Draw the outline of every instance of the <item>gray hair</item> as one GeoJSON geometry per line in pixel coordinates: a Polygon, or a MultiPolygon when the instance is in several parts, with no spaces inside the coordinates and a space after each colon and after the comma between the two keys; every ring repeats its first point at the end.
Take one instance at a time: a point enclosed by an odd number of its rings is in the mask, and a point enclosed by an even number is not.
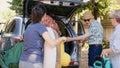
{"type": "Polygon", "coordinates": [[[115,18],[118,23],[120,23],[120,10],[115,10],[111,12],[110,16],[111,18],[115,18]]]}

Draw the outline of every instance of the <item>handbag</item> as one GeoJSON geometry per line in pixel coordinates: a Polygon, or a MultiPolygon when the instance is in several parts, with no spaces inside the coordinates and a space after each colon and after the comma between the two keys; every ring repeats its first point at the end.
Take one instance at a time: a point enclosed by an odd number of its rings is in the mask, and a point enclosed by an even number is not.
{"type": "Polygon", "coordinates": [[[3,68],[18,68],[18,67],[20,56],[22,52],[23,46],[23,42],[21,41],[17,43],[13,46],[13,47],[8,50],[7,49],[4,53],[4,55],[0,56],[0,66],[3,68]]]}
{"type": "Polygon", "coordinates": [[[65,52],[64,49],[64,43],[63,40],[60,44],[60,51],[61,51],[60,55],[61,53],[60,58],[61,64],[60,62],[61,66],[68,66],[70,62],[70,55],[65,52]]]}
{"type": "Polygon", "coordinates": [[[94,65],[93,63],[94,68],[112,68],[110,61],[110,59],[106,57],[96,56],[95,58],[94,65]]]}

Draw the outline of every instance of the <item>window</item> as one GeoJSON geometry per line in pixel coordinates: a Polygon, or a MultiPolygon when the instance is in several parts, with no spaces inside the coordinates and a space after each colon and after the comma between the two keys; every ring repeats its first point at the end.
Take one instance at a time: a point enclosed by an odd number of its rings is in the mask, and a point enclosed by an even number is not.
{"type": "Polygon", "coordinates": [[[16,23],[16,20],[15,20],[11,21],[11,22],[7,24],[5,31],[7,33],[12,33],[14,31],[16,23]]]}

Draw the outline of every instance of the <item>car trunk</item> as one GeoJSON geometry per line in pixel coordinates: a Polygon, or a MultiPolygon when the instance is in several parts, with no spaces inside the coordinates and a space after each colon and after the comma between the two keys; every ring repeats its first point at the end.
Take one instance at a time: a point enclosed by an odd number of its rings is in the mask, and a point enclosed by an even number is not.
{"type": "Polygon", "coordinates": [[[47,10],[47,14],[52,14],[58,16],[62,18],[69,18],[75,10],[79,7],[84,4],[82,1],[78,0],[25,0],[24,3],[24,8],[23,6],[24,10],[24,16],[26,17],[30,17],[31,12],[31,8],[35,5],[39,3],[40,3],[44,4],[47,10]]]}

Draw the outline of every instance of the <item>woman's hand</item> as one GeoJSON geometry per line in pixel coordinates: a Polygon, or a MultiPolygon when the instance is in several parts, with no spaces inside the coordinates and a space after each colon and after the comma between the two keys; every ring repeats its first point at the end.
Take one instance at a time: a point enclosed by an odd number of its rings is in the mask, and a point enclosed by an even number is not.
{"type": "Polygon", "coordinates": [[[101,55],[107,57],[109,57],[108,49],[105,49],[103,50],[101,55]]]}
{"type": "Polygon", "coordinates": [[[62,41],[67,42],[67,37],[61,37],[62,41]]]}
{"type": "Polygon", "coordinates": [[[111,48],[107,48],[109,49],[104,49],[102,52],[102,56],[109,57],[110,54],[115,54],[111,48]]]}
{"type": "Polygon", "coordinates": [[[23,35],[20,36],[20,41],[23,41],[23,35]]]}

